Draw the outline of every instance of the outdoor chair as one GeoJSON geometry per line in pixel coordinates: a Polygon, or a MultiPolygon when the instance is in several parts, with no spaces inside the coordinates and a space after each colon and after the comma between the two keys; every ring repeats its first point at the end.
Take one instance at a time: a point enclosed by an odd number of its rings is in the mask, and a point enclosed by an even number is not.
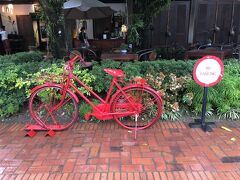
{"type": "Polygon", "coordinates": [[[148,60],[156,60],[157,54],[155,50],[153,49],[145,49],[143,50],[137,51],[136,54],[138,54],[138,59],[139,61],[148,60]]]}
{"type": "Polygon", "coordinates": [[[234,49],[232,48],[236,45],[232,43],[228,43],[230,44],[205,44],[198,47],[198,50],[203,49],[208,49],[219,50],[230,49],[234,49]]]}
{"type": "Polygon", "coordinates": [[[97,60],[98,57],[94,50],[91,49],[86,47],[80,47],[82,48],[77,48],[73,49],[77,51],[80,52],[84,60],[85,59],[87,61],[97,60]]]}
{"type": "Polygon", "coordinates": [[[93,64],[91,63],[93,62],[87,61],[86,61],[82,53],[81,53],[77,50],[72,50],[68,52],[68,56],[65,56],[64,59],[65,61],[67,57],[68,60],[73,58],[77,55],[81,55],[83,58],[83,60],[80,60],[80,64],[83,69],[91,69],[93,64]]]}
{"type": "Polygon", "coordinates": [[[211,55],[216,56],[223,60],[224,59],[230,57],[232,57],[233,53],[233,50],[234,44],[230,43],[231,44],[214,44],[208,43],[210,44],[205,44],[201,45],[195,49],[191,49],[191,50],[185,52],[185,60],[189,59],[190,58],[200,58],[207,55],[211,55]]]}
{"type": "Polygon", "coordinates": [[[234,48],[233,49],[233,57],[238,59],[239,63],[240,61],[240,44],[236,44],[234,48]]]}

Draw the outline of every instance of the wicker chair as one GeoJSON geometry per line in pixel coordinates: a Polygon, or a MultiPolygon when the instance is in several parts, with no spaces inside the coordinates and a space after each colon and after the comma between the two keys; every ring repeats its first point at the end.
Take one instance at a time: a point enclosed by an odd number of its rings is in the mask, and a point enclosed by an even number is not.
{"type": "Polygon", "coordinates": [[[66,58],[70,59],[74,58],[76,55],[80,55],[84,58],[81,60],[80,59],[80,63],[81,67],[85,69],[86,68],[87,69],[91,69],[93,64],[91,63],[93,62],[87,61],[85,59],[86,57],[82,53],[77,50],[71,50],[70,52],[69,50],[69,55],[63,58],[66,59],[66,58]]]}
{"type": "Polygon", "coordinates": [[[138,54],[138,59],[139,61],[148,60],[156,60],[157,56],[157,54],[155,50],[153,49],[146,49],[138,51],[135,53],[138,54]]]}

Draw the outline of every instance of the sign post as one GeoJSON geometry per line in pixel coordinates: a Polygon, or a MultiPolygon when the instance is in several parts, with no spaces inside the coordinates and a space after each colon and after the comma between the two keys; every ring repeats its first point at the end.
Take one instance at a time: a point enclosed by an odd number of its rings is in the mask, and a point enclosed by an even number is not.
{"type": "Polygon", "coordinates": [[[203,58],[199,59],[195,65],[194,66],[193,77],[196,83],[203,87],[204,87],[203,99],[202,104],[202,110],[201,119],[196,119],[194,123],[189,123],[190,128],[202,128],[206,133],[206,131],[211,133],[212,129],[210,126],[216,124],[213,122],[206,122],[205,120],[206,108],[208,91],[208,87],[210,87],[215,85],[221,81],[223,76],[224,70],[224,66],[222,62],[218,57],[212,56],[204,56],[203,58]]]}

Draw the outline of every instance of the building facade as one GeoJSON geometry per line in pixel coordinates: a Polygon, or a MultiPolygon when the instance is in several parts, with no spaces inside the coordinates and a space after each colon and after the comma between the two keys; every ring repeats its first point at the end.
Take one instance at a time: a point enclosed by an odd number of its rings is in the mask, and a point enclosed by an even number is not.
{"type": "MultiPolygon", "coordinates": [[[[152,47],[187,47],[193,44],[204,44],[210,42],[217,44],[240,43],[240,0],[173,0],[170,6],[161,11],[152,21],[152,28],[148,28],[148,40],[145,46],[152,47]]],[[[39,21],[39,19],[35,16],[37,9],[38,11],[37,1],[29,0],[13,0],[10,5],[8,0],[0,1],[0,9],[1,13],[0,24],[6,26],[7,31],[12,34],[17,34],[24,38],[25,47],[36,45],[38,46],[42,44],[46,43],[46,33],[44,30],[44,23],[39,21]]],[[[134,12],[132,8],[137,1],[129,0],[101,0],[105,3],[110,3],[109,5],[116,10],[115,20],[125,24],[132,23],[125,17],[134,12]],[[122,19],[118,17],[124,17],[122,19]]],[[[111,28],[113,17],[102,19],[88,21],[88,36],[92,39],[99,38],[99,36],[106,27],[111,28]]],[[[81,25],[81,22],[77,21],[75,26],[79,29],[81,25]]]]}
{"type": "Polygon", "coordinates": [[[150,31],[149,42],[155,47],[170,46],[174,46],[178,47],[180,46],[187,47],[192,44],[205,44],[211,42],[217,44],[240,43],[240,0],[183,0],[179,1],[175,0],[176,1],[172,1],[171,6],[160,12],[160,14],[153,19],[153,29],[151,33],[150,31]]]}

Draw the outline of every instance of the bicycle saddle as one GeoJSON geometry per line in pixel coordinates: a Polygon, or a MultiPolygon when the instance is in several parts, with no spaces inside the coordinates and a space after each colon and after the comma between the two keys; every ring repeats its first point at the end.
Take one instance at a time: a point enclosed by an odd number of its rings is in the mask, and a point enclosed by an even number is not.
{"type": "Polygon", "coordinates": [[[123,71],[119,69],[109,69],[108,68],[104,69],[105,72],[114,77],[122,77],[124,75],[124,71],[123,71]]]}

